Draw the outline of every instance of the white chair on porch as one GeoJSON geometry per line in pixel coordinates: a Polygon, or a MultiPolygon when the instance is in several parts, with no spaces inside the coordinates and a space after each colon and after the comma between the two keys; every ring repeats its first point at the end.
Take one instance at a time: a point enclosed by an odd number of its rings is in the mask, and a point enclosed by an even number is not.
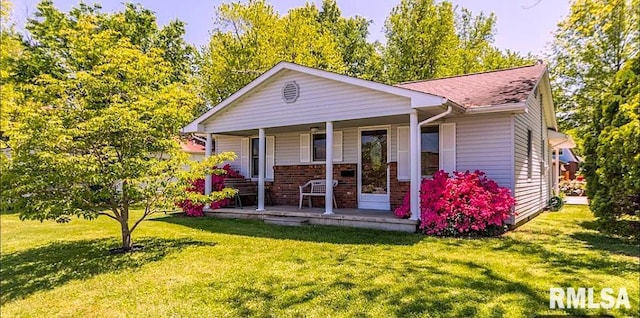
{"type": "MultiPolygon", "coordinates": [[[[303,200],[306,195],[308,198],[308,203],[309,207],[312,207],[312,200],[311,202],[313,196],[324,197],[326,193],[326,180],[322,179],[318,180],[311,180],[305,184],[299,187],[300,195],[299,205],[299,209],[301,209],[303,200]]],[[[335,208],[337,208],[337,205],[335,197],[335,190],[333,193],[333,203],[335,208]]],[[[337,180],[333,180],[333,185],[334,189],[337,186],[338,182],[337,180]]]]}

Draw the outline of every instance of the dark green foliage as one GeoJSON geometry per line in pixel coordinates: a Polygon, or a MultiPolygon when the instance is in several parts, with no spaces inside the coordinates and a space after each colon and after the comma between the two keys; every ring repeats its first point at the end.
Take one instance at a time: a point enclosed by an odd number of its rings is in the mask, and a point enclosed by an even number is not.
{"type": "Polygon", "coordinates": [[[640,220],[640,85],[640,54],[632,60],[617,73],[610,91],[604,93],[601,103],[594,105],[592,116],[585,142],[586,161],[584,167],[585,176],[587,180],[587,193],[591,200],[591,206],[594,213],[598,218],[603,229],[619,234],[625,234],[637,237],[637,224],[640,220]]]}

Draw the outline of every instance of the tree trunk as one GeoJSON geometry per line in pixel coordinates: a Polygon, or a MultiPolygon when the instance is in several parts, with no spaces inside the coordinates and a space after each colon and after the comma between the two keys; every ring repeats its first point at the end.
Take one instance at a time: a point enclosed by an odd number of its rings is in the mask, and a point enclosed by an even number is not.
{"type": "Polygon", "coordinates": [[[128,226],[128,222],[126,219],[120,221],[121,227],[122,243],[122,247],[123,251],[128,251],[132,249],[131,233],[128,226]]]}

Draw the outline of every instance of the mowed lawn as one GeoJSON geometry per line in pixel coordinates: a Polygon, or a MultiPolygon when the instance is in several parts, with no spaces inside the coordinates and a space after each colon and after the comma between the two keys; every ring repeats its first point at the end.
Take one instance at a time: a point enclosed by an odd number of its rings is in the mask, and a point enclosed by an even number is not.
{"type": "Polygon", "coordinates": [[[639,248],[601,235],[593,229],[593,217],[585,206],[567,206],[560,212],[545,213],[522,227],[499,238],[473,239],[444,239],[411,234],[331,227],[278,227],[257,222],[161,215],[141,225],[134,235],[135,242],[147,246],[144,251],[121,255],[109,255],[106,250],[118,244],[118,225],[106,217],[92,222],[73,218],[70,224],[57,224],[52,222],[22,221],[14,214],[1,214],[1,317],[40,317],[63,316],[86,317],[137,317],[160,316],[185,317],[242,317],[246,316],[303,317],[410,317],[414,316],[443,317],[530,317],[537,314],[588,314],[607,313],[619,316],[638,316],[639,248]],[[627,288],[632,310],[549,310],[549,287],[594,287],[598,301],[601,287],[627,288]]]}

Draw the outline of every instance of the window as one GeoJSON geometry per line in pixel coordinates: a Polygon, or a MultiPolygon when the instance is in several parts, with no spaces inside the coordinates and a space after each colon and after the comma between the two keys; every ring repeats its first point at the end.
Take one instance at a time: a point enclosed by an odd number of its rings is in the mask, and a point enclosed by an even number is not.
{"type": "Polygon", "coordinates": [[[316,134],[312,134],[312,160],[315,161],[325,161],[326,159],[326,134],[324,133],[314,133],[316,134]]]}
{"type": "Polygon", "coordinates": [[[439,126],[430,126],[422,128],[421,133],[421,176],[430,176],[439,170],[439,126]]]}
{"type": "Polygon", "coordinates": [[[533,166],[532,157],[532,132],[529,128],[529,130],[527,130],[527,167],[528,165],[527,175],[528,179],[532,179],[533,166]]]}
{"type": "Polygon", "coordinates": [[[257,138],[251,138],[250,150],[251,160],[251,177],[254,178],[258,178],[259,158],[259,139],[257,138]]]}

